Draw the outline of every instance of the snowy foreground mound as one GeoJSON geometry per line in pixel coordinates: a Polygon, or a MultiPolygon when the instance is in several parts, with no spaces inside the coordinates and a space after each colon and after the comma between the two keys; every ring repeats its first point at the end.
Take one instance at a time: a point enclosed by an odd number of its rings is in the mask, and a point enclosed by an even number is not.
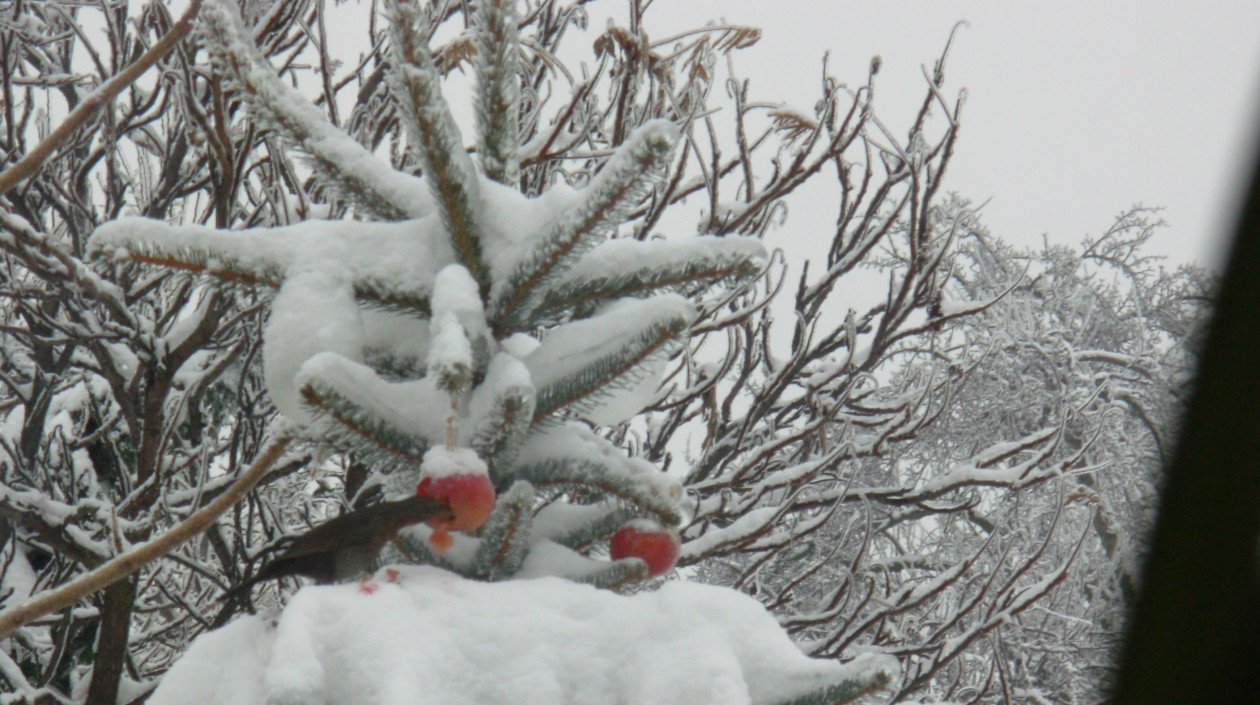
{"type": "Polygon", "coordinates": [[[614,703],[629,705],[766,705],[783,702],[841,681],[898,668],[891,657],[867,656],[849,664],[811,659],[801,653],[758,602],[733,590],[695,583],[670,582],[657,591],[628,597],[552,577],[487,584],[469,581],[434,567],[392,568],[399,580],[389,584],[383,571],[373,584],[308,587],[298,592],[279,616],[249,616],[196,639],[185,657],[170,671],[150,701],[151,705],[292,703],[537,705],[614,703]]]}

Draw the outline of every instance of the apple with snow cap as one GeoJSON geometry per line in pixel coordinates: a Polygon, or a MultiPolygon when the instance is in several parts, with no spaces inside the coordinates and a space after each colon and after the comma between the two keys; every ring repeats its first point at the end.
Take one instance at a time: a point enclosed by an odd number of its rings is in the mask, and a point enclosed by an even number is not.
{"type": "Polygon", "coordinates": [[[427,451],[421,464],[421,478],[416,488],[417,496],[430,497],[449,504],[453,517],[449,519],[437,519],[425,522],[434,529],[429,541],[432,549],[443,554],[453,541],[448,531],[472,532],[481,527],[487,520],[494,509],[495,493],[489,478],[487,466],[471,448],[448,448],[438,446],[427,451]]]}
{"type": "Polygon", "coordinates": [[[681,541],[678,532],[649,519],[635,519],[622,526],[613,536],[610,542],[610,557],[614,560],[629,558],[639,558],[648,565],[648,577],[658,577],[669,571],[675,565],[680,553],[681,541]]]}

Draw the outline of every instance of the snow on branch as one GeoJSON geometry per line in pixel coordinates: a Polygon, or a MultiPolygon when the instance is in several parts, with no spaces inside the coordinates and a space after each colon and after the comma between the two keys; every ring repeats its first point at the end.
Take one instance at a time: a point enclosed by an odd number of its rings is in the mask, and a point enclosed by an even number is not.
{"type": "Polygon", "coordinates": [[[510,354],[500,353],[491,360],[484,381],[473,394],[470,403],[470,414],[473,419],[471,445],[488,464],[492,479],[500,483],[513,462],[520,444],[524,439],[533,421],[535,404],[535,389],[528,370],[520,360],[510,354]]]}
{"type": "Polygon", "coordinates": [[[459,129],[441,92],[441,77],[433,62],[427,36],[431,28],[416,4],[394,0],[386,5],[391,27],[392,57],[396,69],[391,75],[396,84],[396,92],[410,136],[420,150],[426,177],[459,263],[469,270],[485,290],[490,287],[482,258],[482,237],[476,215],[479,205],[478,178],[472,161],[465,150],[459,129]]]}
{"type": "Polygon", "coordinates": [[[105,306],[116,321],[124,326],[129,337],[141,336],[140,347],[152,350],[152,323],[135,315],[128,306],[124,292],[115,284],[103,278],[79,260],[52,243],[29,222],[17,215],[0,210],[0,248],[21,258],[34,271],[52,281],[73,285],[90,298],[105,306]]]}
{"type": "Polygon", "coordinates": [[[517,481],[497,499],[495,511],[483,529],[481,540],[472,562],[475,573],[484,580],[497,581],[510,578],[518,572],[529,554],[533,539],[531,528],[535,495],[534,488],[527,481],[517,481]]]}
{"type": "Polygon", "coordinates": [[[760,274],[765,264],[766,252],[761,242],[753,238],[700,236],[678,241],[657,240],[644,242],[632,239],[611,240],[596,246],[546,289],[530,319],[533,324],[557,317],[570,310],[586,311],[623,296],[647,296],[663,292],[673,292],[692,298],[715,286],[729,287],[743,283],[760,274]]]}
{"type": "Polygon", "coordinates": [[[580,256],[601,242],[610,230],[620,224],[647,195],[664,173],[680,133],[676,126],[665,120],[653,120],[636,129],[582,194],[582,200],[566,210],[532,238],[531,246],[523,250],[523,259],[513,263],[505,278],[496,280],[491,296],[491,315],[495,329],[505,334],[522,329],[545,285],[572,267],[580,256]]]}
{"type": "Polygon", "coordinates": [[[520,78],[518,74],[519,53],[520,49],[517,34],[517,21],[512,0],[486,0],[479,4],[475,15],[477,55],[475,65],[476,81],[475,110],[478,132],[478,149],[486,178],[513,187],[519,179],[519,110],[520,78]]]}
{"type": "Polygon", "coordinates": [[[584,487],[596,489],[608,496],[632,505],[670,525],[677,524],[682,518],[677,505],[682,489],[648,462],[626,456],[624,451],[577,423],[570,423],[532,435],[522,447],[513,468],[513,475],[527,479],[537,487],[584,487]]]}
{"type": "Polygon", "coordinates": [[[331,352],[314,355],[303,364],[294,378],[303,402],[317,419],[326,419],[325,431],[342,441],[342,445],[358,449],[387,467],[402,464],[419,465],[427,448],[442,442],[449,403],[447,393],[436,388],[430,379],[401,382],[389,382],[380,378],[373,369],[331,352]]]}
{"type": "Polygon", "coordinates": [[[280,460],[290,441],[290,437],[282,433],[273,440],[248,469],[244,471],[230,487],[211,502],[174,527],[151,540],[116,557],[92,571],[54,589],[39,594],[28,601],[0,613],[0,638],[44,615],[66,608],[84,598],[121,580],[206,530],[211,523],[230,508],[261,481],[267,472],[280,460]]]}
{"type": "Polygon", "coordinates": [[[549,540],[569,548],[576,549],[606,538],[623,525],[637,516],[637,511],[614,498],[591,504],[578,505],[560,502],[554,502],[542,508],[534,518],[533,529],[536,538],[549,540]]]}
{"type": "Polygon", "coordinates": [[[783,508],[775,506],[768,506],[746,511],[729,525],[721,528],[710,528],[698,537],[687,541],[682,548],[681,559],[694,561],[726,547],[748,543],[765,534],[771,530],[776,520],[783,512],[783,508]]]}
{"type": "Polygon", "coordinates": [[[126,217],[98,226],[89,242],[88,255],[118,263],[135,263],[159,266],[173,270],[214,276],[227,282],[278,288],[285,270],[292,260],[291,244],[282,236],[271,237],[258,231],[243,233],[220,231],[202,225],[174,226],[161,221],[132,217],[126,217]]]}
{"type": "Polygon", "coordinates": [[[281,80],[242,25],[235,3],[230,0],[208,0],[200,18],[199,34],[210,53],[219,76],[228,77],[249,102],[255,116],[281,134],[306,156],[321,178],[322,185],[332,189],[363,212],[381,220],[398,220],[421,217],[434,211],[423,180],[398,172],[339,130],[301,93],[281,80]]]}
{"type": "Polygon", "coordinates": [[[695,314],[694,306],[678,295],[663,295],[647,300],[629,299],[619,302],[596,317],[573,322],[554,329],[537,349],[524,360],[538,391],[534,419],[540,420],[569,407],[594,423],[615,424],[640,411],[650,400],[659,384],[660,366],[680,345],[695,314]]]}
{"type": "Polygon", "coordinates": [[[80,99],[69,115],[33,149],[29,151],[17,162],[0,173],[0,195],[6,194],[25,179],[37,174],[49,158],[74,135],[102,108],[109,105],[122,91],[133,83],[150,68],[172,51],[192,29],[193,21],[201,8],[201,0],[192,0],[181,16],[167,31],[163,36],[134,61],[102,84],[90,94],[80,99]]]}
{"type": "Polygon", "coordinates": [[[200,225],[172,225],[156,220],[128,217],[102,224],[94,231],[88,245],[88,255],[120,263],[142,263],[197,274],[205,274],[232,283],[276,288],[292,273],[310,270],[339,272],[350,284],[357,299],[365,305],[428,317],[432,284],[438,270],[451,261],[451,253],[436,236],[434,219],[389,223],[314,220],[273,228],[255,228],[243,231],[220,230],[200,225]]]}

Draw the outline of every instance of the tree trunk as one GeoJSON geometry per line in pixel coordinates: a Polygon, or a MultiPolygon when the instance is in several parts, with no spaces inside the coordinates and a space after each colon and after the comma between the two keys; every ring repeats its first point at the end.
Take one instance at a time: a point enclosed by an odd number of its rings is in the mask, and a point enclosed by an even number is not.
{"type": "Polygon", "coordinates": [[[136,578],[134,576],[109,586],[103,592],[100,623],[98,629],[96,651],[86,705],[117,705],[119,685],[127,652],[130,621],[135,597],[136,578]]]}

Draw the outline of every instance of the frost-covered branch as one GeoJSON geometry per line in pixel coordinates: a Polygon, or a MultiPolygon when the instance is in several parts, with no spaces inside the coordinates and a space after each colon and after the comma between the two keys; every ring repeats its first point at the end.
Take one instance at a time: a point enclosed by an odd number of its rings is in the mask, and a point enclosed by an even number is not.
{"type": "Polygon", "coordinates": [[[667,123],[660,121],[646,124],[634,133],[584,192],[582,201],[542,230],[519,262],[513,263],[511,273],[495,287],[491,312],[497,329],[506,332],[520,330],[545,286],[573,266],[580,256],[604,240],[610,228],[626,218],[657,182],[667,164],[677,137],[677,128],[667,123]]]}
{"type": "Polygon", "coordinates": [[[460,131],[441,92],[439,72],[433,62],[427,36],[431,28],[417,5],[407,2],[391,2],[388,7],[391,28],[392,54],[396,69],[393,75],[410,138],[420,152],[426,177],[459,263],[471,272],[485,291],[489,287],[483,261],[481,224],[476,219],[480,197],[474,166],[465,149],[460,131]]]}
{"type": "Polygon", "coordinates": [[[103,83],[93,92],[81,100],[47,137],[13,164],[0,173],[0,195],[6,194],[24,180],[37,173],[47,160],[98,113],[103,108],[107,106],[123,91],[158,62],[165,58],[192,29],[192,24],[202,5],[202,0],[192,0],[181,16],[162,37],[133,62],[103,83]]]}
{"type": "Polygon", "coordinates": [[[255,45],[252,36],[242,25],[235,5],[228,0],[208,0],[201,19],[200,31],[221,75],[230,78],[240,89],[264,125],[279,132],[302,151],[321,175],[321,183],[366,212],[383,220],[420,217],[434,210],[425,185],[419,179],[398,173],[336,128],[300,93],[282,82],[255,45]]]}
{"type": "Polygon", "coordinates": [[[475,112],[478,130],[478,148],[484,173],[490,179],[513,187],[519,180],[518,134],[520,81],[518,55],[517,21],[513,3],[508,0],[487,0],[475,15],[477,39],[475,112]]]}
{"type": "Polygon", "coordinates": [[[127,577],[206,530],[214,520],[233,507],[241,498],[258,484],[282,456],[290,441],[288,435],[282,435],[268,445],[266,449],[234,483],[214,500],[182,522],[159,536],[116,557],[74,580],[10,609],[0,612],[0,638],[46,614],[69,607],[89,595],[127,577]]]}

